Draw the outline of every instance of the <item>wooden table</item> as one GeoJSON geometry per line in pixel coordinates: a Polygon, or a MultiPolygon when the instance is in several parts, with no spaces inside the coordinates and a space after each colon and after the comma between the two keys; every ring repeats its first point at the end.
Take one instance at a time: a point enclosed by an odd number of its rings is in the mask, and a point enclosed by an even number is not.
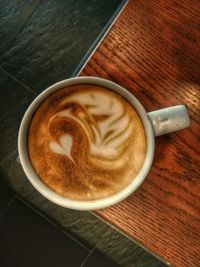
{"type": "Polygon", "coordinates": [[[125,87],[137,97],[149,111],[173,105],[184,104],[188,107],[191,118],[191,126],[187,129],[174,133],[156,138],[155,159],[151,170],[147,178],[140,188],[130,197],[119,204],[106,209],[97,211],[100,216],[168,262],[173,266],[200,267],[200,144],[199,139],[200,129],[199,125],[200,97],[200,0],[130,0],[126,7],[107,36],[82,71],[81,75],[99,76],[116,82],[125,87]]]}

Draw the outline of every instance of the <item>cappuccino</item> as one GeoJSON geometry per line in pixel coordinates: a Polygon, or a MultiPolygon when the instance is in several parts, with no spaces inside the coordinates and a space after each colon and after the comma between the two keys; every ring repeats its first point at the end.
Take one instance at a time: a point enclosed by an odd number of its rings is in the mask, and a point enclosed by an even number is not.
{"type": "Polygon", "coordinates": [[[147,146],[146,141],[145,132],[141,121],[136,111],[131,104],[120,95],[111,90],[97,85],[81,84],[77,84],[60,89],[47,97],[39,106],[33,116],[29,127],[28,136],[28,150],[29,158],[34,169],[39,178],[50,188],[57,193],[71,199],[80,200],[92,200],[104,198],[112,195],[120,191],[133,181],[142,167],[145,160],[147,146]]]}

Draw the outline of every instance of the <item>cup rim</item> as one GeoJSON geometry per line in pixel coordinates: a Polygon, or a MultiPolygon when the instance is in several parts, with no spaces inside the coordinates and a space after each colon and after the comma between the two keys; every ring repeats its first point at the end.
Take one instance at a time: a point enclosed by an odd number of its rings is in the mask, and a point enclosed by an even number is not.
{"type": "Polygon", "coordinates": [[[155,144],[154,132],[146,111],[137,98],[125,88],[113,82],[99,77],[84,76],[82,77],[69,78],[53,84],[37,96],[29,106],[22,119],[19,130],[18,139],[18,151],[21,164],[24,171],[31,184],[44,196],[51,201],[61,206],[72,209],[79,210],[92,210],[104,208],[115,204],[123,200],[133,193],[142,183],[146,177],[151,167],[153,161],[155,144]],[[70,199],[58,194],[45,185],[37,175],[34,170],[30,162],[27,149],[27,135],[30,122],[33,115],[36,109],[43,100],[51,94],[56,91],[70,85],[74,85],[75,84],[94,84],[103,86],[116,92],[125,98],[136,110],[144,126],[147,144],[147,151],[144,163],[140,171],[133,181],[124,188],[115,194],[102,199],[92,200],[76,200],[70,199]]]}

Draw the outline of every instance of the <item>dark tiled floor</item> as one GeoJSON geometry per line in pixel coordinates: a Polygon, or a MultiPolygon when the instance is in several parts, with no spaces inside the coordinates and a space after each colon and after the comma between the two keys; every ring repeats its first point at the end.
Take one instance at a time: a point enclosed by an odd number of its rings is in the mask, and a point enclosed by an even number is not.
{"type": "Polygon", "coordinates": [[[80,0],[76,1],[72,0],[58,1],[50,0],[48,1],[42,1],[34,11],[29,19],[17,35],[0,60],[2,67],[37,92],[42,91],[51,84],[66,78],[70,76],[92,44],[98,36],[121,1],[119,0],[112,0],[106,1],[94,0],[89,5],[89,1],[80,0]]]}
{"type": "Polygon", "coordinates": [[[26,87],[18,82],[6,72],[0,68],[0,108],[1,112],[0,115],[0,139],[3,145],[2,150],[4,157],[1,157],[1,160],[11,153],[16,149],[17,135],[20,122],[24,113],[28,106],[37,95],[26,88],[26,87]]]}
{"type": "Polygon", "coordinates": [[[80,266],[83,267],[111,267],[116,266],[116,267],[120,265],[118,265],[112,261],[107,259],[103,254],[95,249],[91,255],[90,254],[88,258],[86,258],[86,261],[80,266]]]}
{"type": "Polygon", "coordinates": [[[122,0],[95,0],[91,1],[77,0],[62,0],[54,1],[40,0],[36,1],[14,0],[0,0],[0,137],[1,152],[0,163],[0,266],[38,266],[42,263],[46,266],[116,266],[111,259],[123,266],[131,267],[148,266],[155,267],[166,266],[143,249],[98,218],[91,213],[65,209],[50,202],[35,190],[25,176],[20,165],[16,160],[18,154],[17,149],[17,135],[20,122],[25,110],[38,93],[50,84],[67,77],[76,72],[84,62],[84,58],[98,41],[106,28],[104,26],[110,23],[110,18],[122,0]],[[61,231],[48,222],[32,209],[19,200],[14,192],[21,196],[60,227],[61,231]],[[47,258],[50,263],[46,265],[47,258]],[[66,261],[68,265],[62,265],[66,261]]]}
{"type": "Polygon", "coordinates": [[[15,193],[14,192],[8,185],[6,177],[0,172],[0,218],[2,217],[7,207],[14,197],[15,193]]]}
{"type": "Polygon", "coordinates": [[[0,222],[0,237],[2,246],[1,247],[1,258],[3,255],[3,260],[7,261],[7,265],[14,266],[27,266],[31,267],[40,266],[67,266],[67,263],[73,262],[73,266],[80,266],[88,253],[87,249],[82,247],[70,238],[59,231],[51,224],[19,200],[15,199],[9,207],[0,222]]]}
{"type": "Polygon", "coordinates": [[[51,267],[81,266],[84,261],[86,266],[91,266],[86,263],[92,259],[95,263],[97,259],[100,266],[110,266],[114,267],[118,265],[108,259],[102,254],[98,252],[90,253],[86,247],[85,247],[70,236],[65,234],[23,202],[16,197],[7,209],[0,221],[0,241],[1,246],[0,253],[0,260],[1,266],[30,267],[40,267],[46,266],[51,267]]]}
{"type": "Polygon", "coordinates": [[[0,55],[4,55],[2,54],[8,49],[18,33],[24,25],[35,9],[40,1],[38,0],[21,1],[21,0],[12,1],[8,0],[1,0],[0,3],[0,41],[1,39],[0,46],[0,55]]]}

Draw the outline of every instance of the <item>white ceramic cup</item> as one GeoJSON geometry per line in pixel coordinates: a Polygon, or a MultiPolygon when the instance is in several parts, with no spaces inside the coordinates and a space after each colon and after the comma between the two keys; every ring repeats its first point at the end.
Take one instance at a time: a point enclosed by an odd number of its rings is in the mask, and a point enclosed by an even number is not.
{"type": "Polygon", "coordinates": [[[51,201],[61,206],[68,208],[79,210],[91,210],[104,208],[110,206],[119,202],[126,198],[130,195],[139,187],[146,177],[151,167],[154,155],[154,144],[155,136],[171,132],[185,128],[189,126],[189,116],[186,107],[182,105],[167,108],[147,113],[142,105],[129,91],[117,84],[101,78],[93,77],[76,77],[59,82],[51,86],[41,93],[31,104],[27,110],[22,120],[19,131],[18,140],[18,149],[20,162],[27,177],[34,187],[44,196],[51,201]],[[29,160],[27,148],[27,133],[32,116],[40,103],[51,94],[57,90],[69,85],[73,85],[75,84],[93,84],[103,86],[120,94],[132,105],[139,115],[144,127],[146,136],[147,146],[147,150],[144,163],[136,178],[127,186],[117,193],[111,196],[97,200],[81,201],[69,199],[54,192],[42,182],[35,172],[29,160]]]}

